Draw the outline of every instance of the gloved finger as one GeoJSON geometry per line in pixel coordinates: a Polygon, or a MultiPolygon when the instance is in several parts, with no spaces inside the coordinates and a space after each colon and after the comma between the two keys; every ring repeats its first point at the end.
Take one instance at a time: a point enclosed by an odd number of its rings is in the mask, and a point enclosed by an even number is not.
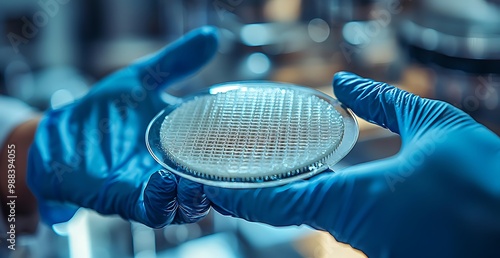
{"type": "Polygon", "coordinates": [[[172,223],[178,208],[177,201],[177,180],[174,175],[163,170],[161,170],[152,174],[144,190],[142,204],[139,203],[140,209],[145,209],[140,214],[136,220],[148,226],[155,228],[160,228],[172,223]]]}
{"type": "Polygon", "coordinates": [[[282,186],[269,188],[247,189],[228,189],[209,186],[205,186],[205,192],[207,196],[212,203],[212,207],[222,214],[245,219],[249,221],[260,222],[276,226],[283,226],[307,224],[314,227],[320,228],[316,220],[315,215],[325,207],[329,207],[336,203],[323,203],[328,194],[329,189],[335,184],[337,175],[330,173],[325,173],[312,178],[309,180],[300,181],[282,186]]]}
{"type": "Polygon", "coordinates": [[[335,94],[338,99],[362,118],[368,121],[389,129],[394,132],[402,134],[406,133],[406,130],[413,131],[424,125],[423,120],[418,118],[425,114],[438,103],[433,104],[417,96],[387,84],[360,77],[354,74],[346,72],[340,72],[335,74],[333,84],[335,94]]]}
{"type": "Polygon", "coordinates": [[[205,186],[205,192],[212,203],[213,208],[224,215],[229,215],[255,222],[260,222],[276,226],[285,226],[306,224],[316,229],[326,230],[333,234],[338,240],[346,242],[352,238],[359,226],[369,219],[370,212],[379,204],[380,196],[390,191],[383,172],[393,164],[394,159],[387,159],[353,166],[335,173],[323,173],[305,181],[300,181],[277,187],[257,189],[228,189],[205,186]]]}
{"type": "Polygon", "coordinates": [[[184,178],[180,178],[177,190],[177,196],[178,208],[176,217],[174,220],[175,223],[191,223],[195,222],[199,220],[207,215],[210,209],[210,202],[207,197],[203,189],[203,185],[189,180],[184,178]]]}
{"type": "Polygon", "coordinates": [[[143,58],[132,65],[134,68],[138,69],[142,84],[148,90],[161,90],[167,85],[186,77],[196,72],[202,67],[213,57],[217,50],[218,44],[217,30],[214,27],[206,26],[201,28],[193,30],[178,40],[172,43],[156,53],[143,58]]]}

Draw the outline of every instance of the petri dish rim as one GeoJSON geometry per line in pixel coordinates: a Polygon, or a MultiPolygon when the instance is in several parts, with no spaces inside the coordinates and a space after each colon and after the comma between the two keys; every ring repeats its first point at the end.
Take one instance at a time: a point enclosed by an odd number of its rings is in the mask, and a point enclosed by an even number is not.
{"type": "Polygon", "coordinates": [[[277,186],[308,178],[320,173],[326,171],[347,155],[354,146],[358,138],[359,132],[359,128],[356,120],[351,110],[346,107],[336,99],[326,94],[311,88],[287,83],[268,81],[236,81],[217,84],[201,91],[183,98],[175,104],[170,105],[161,111],[152,119],[147,128],[145,135],[146,147],[154,159],[164,168],[168,171],[195,182],[218,187],[229,188],[257,188],[277,186]],[[210,95],[240,89],[247,87],[276,87],[294,89],[312,94],[330,103],[340,114],[344,123],[343,137],[335,151],[329,156],[324,165],[307,172],[289,176],[281,179],[271,178],[260,181],[222,181],[203,177],[199,177],[191,173],[185,171],[167,157],[161,147],[159,140],[159,130],[165,117],[182,104],[199,96],[206,95],[210,95]]]}

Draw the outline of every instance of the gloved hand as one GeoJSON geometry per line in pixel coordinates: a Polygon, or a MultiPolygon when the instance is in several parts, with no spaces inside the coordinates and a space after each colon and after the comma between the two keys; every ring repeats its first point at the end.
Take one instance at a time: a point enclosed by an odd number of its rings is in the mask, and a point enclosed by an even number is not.
{"type": "Polygon", "coordinates": [[[500,138],[461,111],[446,103],[421,98],[386,84],[362,78],[349,73],[341,72],[334,77],[334,88],[337,98],[362,118],[401,134],[402,148],[396,156],[386,159],[353,166],[335,173],[323,173],[310,179],[278,187],[253,190],[232,190],[205,186],[205,191],[214,208],[224,214],[278,226],[307,224],[315,228],[328,231],[339,241],[348,243],[364,252],[370,257],[500,257],[500,138]]]}
{"type": "Polygon", "coordinates": [[[210,204],[203,192],[202,185],[180,178],[162,170],[149,154],[145,144],[145,133],[150,120],[167,105],[162,96],[165,87],[197,71],[215,54],[217,47],[216,29],[209,27],[205,27],[193,31],[156,54],[141,60],[115,73],[96,84],[86,96],[72,104],[45,113],[35,135],[35,140],[30,150],[28,170],[28,185],[37,198],[42,220],[49,224],[59,223],[69,220],[80,206],[90,208],[102,214],[118,214],[124,218],[140,222],[148,226],[157,228],[172,223],[194,222],[205,216],[209,212],[210,204]]]}

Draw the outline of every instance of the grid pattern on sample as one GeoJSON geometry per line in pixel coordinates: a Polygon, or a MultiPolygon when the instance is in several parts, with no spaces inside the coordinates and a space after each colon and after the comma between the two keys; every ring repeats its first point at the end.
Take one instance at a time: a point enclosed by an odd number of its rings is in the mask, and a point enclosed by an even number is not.
{"type": "Polygon", "coordinates": [[[282,178],[319,164],[331,155],[339,145],[343,135],[343,121],[339,112],[329,103],[312,94],[292,89],[249,87],[217,94],[198,97],[183,104],[168,115],[162,123],[160,134],[162,148],[170,159],[190,173],[207,178],[234,181],[252,181],[269,177],[282,178]]]}

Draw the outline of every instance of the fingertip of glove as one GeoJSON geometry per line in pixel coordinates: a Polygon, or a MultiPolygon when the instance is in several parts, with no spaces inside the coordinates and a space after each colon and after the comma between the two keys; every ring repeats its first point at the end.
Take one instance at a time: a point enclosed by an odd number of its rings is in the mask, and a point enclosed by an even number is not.
{"type": "Polygon", "coordinates": [[[148,182],[148,187],[146,187],[146,191],[150,191],[168,193],[175,193],[177,185],[177,181],[174,175],[164,170],[159,170],[152,174],[148,182]]]}
{"type": "Polygon", "coordinates": [[[185,36],[190,40],[194,40],[202,43],[204,47],[205,53],[207,55],[211,55],[217,51],[219,39],[218,33],[219,35],[218,30],[216,27],[212,26],[204,26],[190,32],[185,36]]]}
{"type": "Polygon", "coordinates": [[[333,83],[334,87],[339,86],[346,86],[347,83],[347,86],[349,82],[356,79],[360,79],[361,77],[353,73],[345,71],[341,71],[334,74],[333,83]]]}
{"type": "Polygon", "coordinates": [[[194,30],[195,33],[201,36],[209,38],[217,39],[218,37],[218,28],[213,26],[203,26],[199,28],[194,30]]]}
{"type": "Polygon", "coordinates": [[[161,71],[171,73],[174,75],[169,77],[172,82],[191,74],[199,69],[213,57],[217,51],[218,47],[218,35],[217,28],[210,26],[205,26],[193,30],[184,35],[181,39],[175,41],[157,52],[141,58],[134,63],[137,68],[154,67],[157,65],[161,65],[161,71]]]}
{"type": "Polygon", "coordinates": [[[171,182],[169,181],[173,180],[176,181],[176,177],[171,173],[164,170],[158,170],[157,172],[152,175],[155,176],[159,176],[162,180],[171,182]]]}
{"type": "Polygon", "coordinates": [[[362,77],[353,73],[347,72],[342,71],[335,74],[333,81],[333,90],[337,98],[342,102],[348,106],[356,105],[360,97],[364,97],[367,90],[371,90],[372,87],[382,84],[377,82],[376,82],[371,79],[362,77]]]}
{"type": "Polygon", "coordinates": [[[333,82],[333,90],[337,98],[342,102],[347,105],[351,105],[353,95],[351,94],[355,88],[359,83],[359,79],[362,77],[350,72],[342,71],[338,72],[334,75],[333,82]]]}

